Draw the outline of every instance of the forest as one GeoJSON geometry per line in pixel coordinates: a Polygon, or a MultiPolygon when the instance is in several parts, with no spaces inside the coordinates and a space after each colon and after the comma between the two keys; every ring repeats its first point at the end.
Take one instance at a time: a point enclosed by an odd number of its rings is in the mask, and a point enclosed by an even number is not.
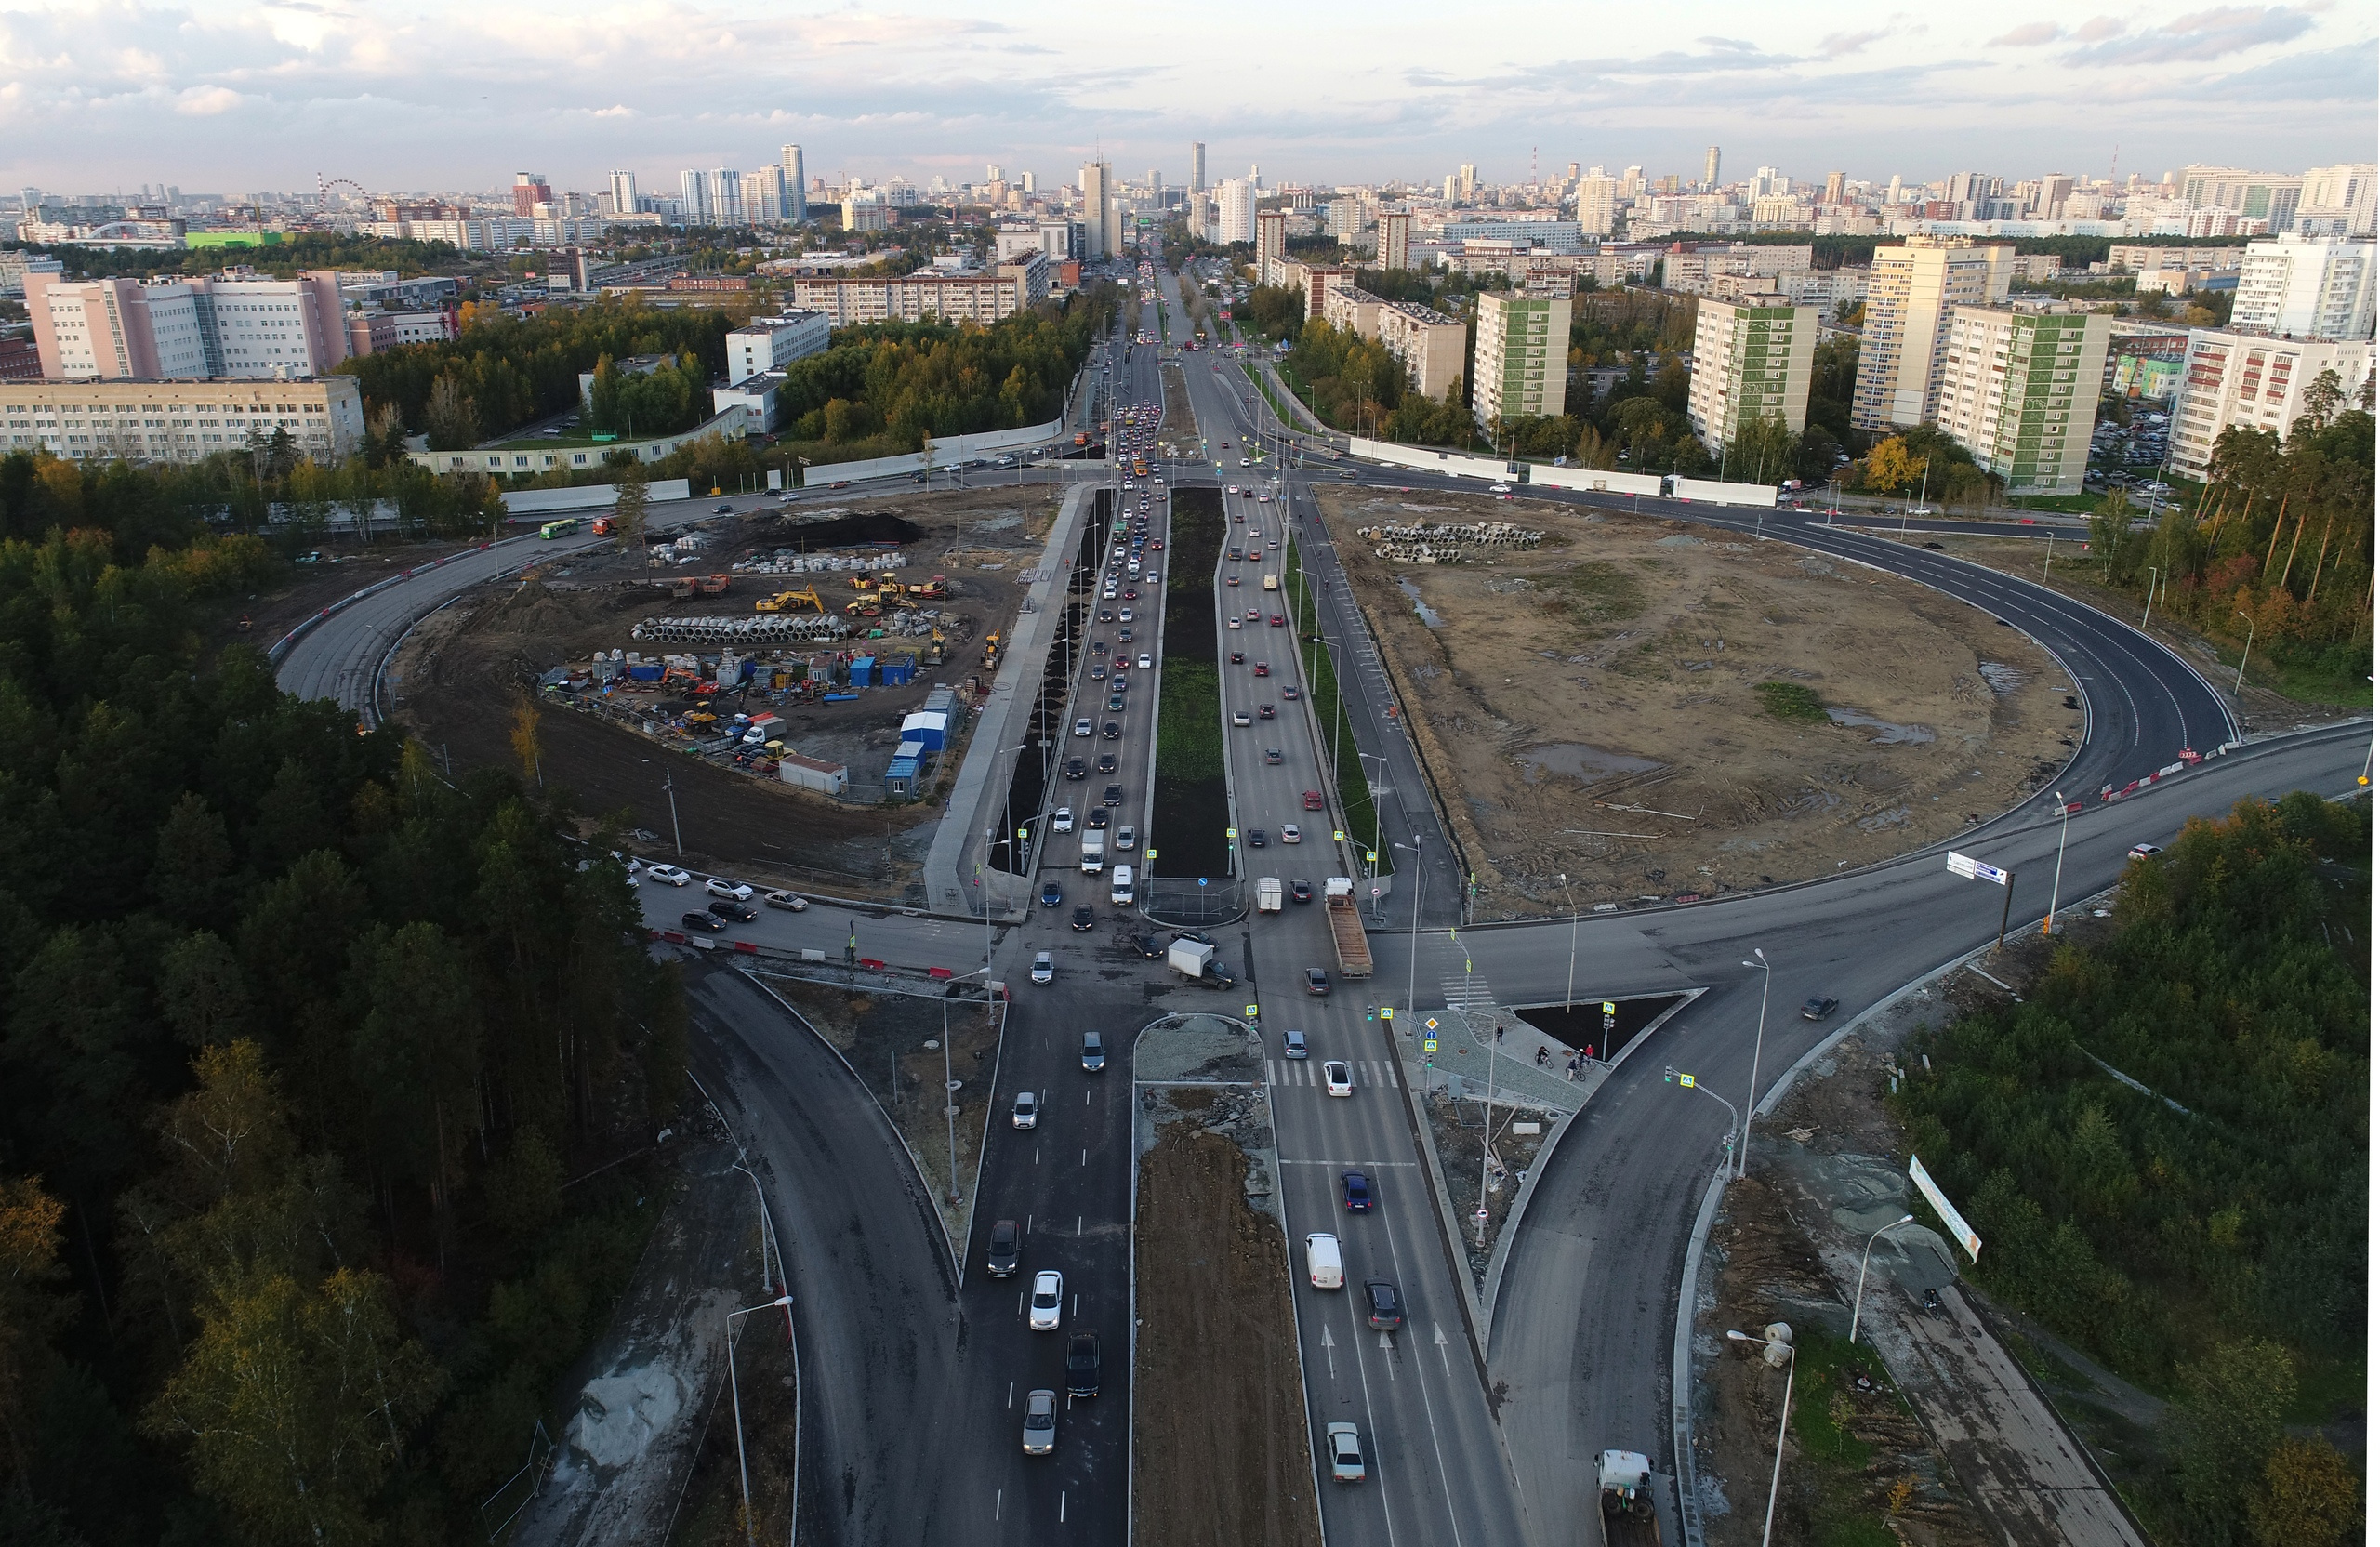
{"type": "Polygon", "coordinates": [[[2291,1500],[2347,1472],[2325,1440],[2284,1439],[2283,1424],[2318,1424],[2360,1406],[2368,1261],[2369,959],[2371,810],[2299,792],[2273,804],[2245,801],[2222,821],[2193,820],[2162,855],[2128,866],[2108,936],[2090,946],[2062,946],[2021,1003],[1967,1016],[1911,1042],[1898,1102],[1917,1153],[1967,1214],[1985,1244],[1976,1271],[1984,1285],[2138,1386],[2175,1399],[2171,1468],[2139,1506],[2158,1540],[2194,1544],[2320,1542],[2342,1534],[2289,1526],[2291,1500]]]}
{"type": "Polygon", "coordinates": [[[1041,424],[1060,415],[1071,382],[1099,332],[1115,319],[1116,287],[1103,282],[1064,308],[1051,304],[985,325],[935,322],[872,324],[838,330],[828,349],[789,365],[779,397],[787,451],[818,463],[915,453],[928,438],[1041,424]]]}
{"type": "Polygon", "coordinates": [[[606,1320],[658,1209],[643,1148],[678,1110],[684,1026],[676,974],[649,961],[629,883],[605,850],[562,842],[570,797],[492,771],[450,787],[419,746],[281,693],[261,653],[220,641],[225,615],[282,571],[258,537],[211,535],[165,492],[133,498],[113,470],[89,483],[0,467],[9,524],[0,552],[0,835],[11,863],[0,896],[0,1540],[31,1547],[483,1541],[479,1504],[522,1462],[555,1379],[606,1320]]]}
{"type": "Polygon", "coordinates": [[[460,337],[451,341],[409,345],[345,362],[337,368],[359,378],[368,418],[377,428],[388,416],[410,433],[426,433],[432,450],[463,449],[578,404],[580,373],[593,371],[602,359],[657,354],[693,358],[699,365],[707,403],[707,382],[726,369],[725,336],[734,324],[721,311],[647,308],[635,300],[605,300],[591,306],[523,317],[493,316],[467,305],[460,337]]]}
{"type": "Polygon", "coordinates": [[[1285,379],[1302,390],[1318,415],[1335,427],[1389,441],[1467,447],[1474,443],[1476,434],[1462,379],[1453,381],[1441,400],[1432,400],[1410,389],[1404,365],[1382,343],[1333,326],[1319,317],[1306,323],[1280,366],[1285,379]]]}
{"type": "Polygon", "coordinates": [[[609,354],[599,358],[588,397],[588,409],[584,421],[587,430],[627,437],[673,434],[688,430],[711,416],[710,375],[692,353],[684,353],[649,372],[623,372],[609,354]]]}
{"type": "Polygon", "coordinates": [[[168,252],[63,245],[46,250],[73,274],[90,279],[213,274],[228,267],[245,266],[278,278],[290,278],[308,269],[393,271],[407,278],[456,266],[464,256],[447,243],[386,239],[344,233],[302,231],[284,234],[281,240],[267,245],[203,247],[168,252]]]}

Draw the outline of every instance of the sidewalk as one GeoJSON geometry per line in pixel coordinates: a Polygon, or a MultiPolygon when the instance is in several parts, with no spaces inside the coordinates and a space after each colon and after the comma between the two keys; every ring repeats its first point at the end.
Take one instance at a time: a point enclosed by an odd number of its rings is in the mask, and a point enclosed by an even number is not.
{"type": "Polygon", "coordinates": [[[994,912],[1013,914],[1031,885],[1028,879],[985,872],[980,893],[974,866],[982,860],[985,813],[1005,795],[1012,771],[1012,757],[1031,714],[1033,687],[1038,682],[1065,593],[1065,578],[1093,488],[1078,484],[1068,490],[1029,586],[1022,588],[1033,610],[1019,614],[929,851],[923,871],[928,906],[940,913],[982,915],[981,894],[991,896],[994,912]]]}

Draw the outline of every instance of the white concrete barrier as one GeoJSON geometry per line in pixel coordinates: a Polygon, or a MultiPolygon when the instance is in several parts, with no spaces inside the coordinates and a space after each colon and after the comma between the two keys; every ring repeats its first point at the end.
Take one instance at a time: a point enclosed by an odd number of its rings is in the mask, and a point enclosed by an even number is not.
{"type": "Polygon", "coordinates": [[[1506,477],[1510,466],[1501,460],[1430,448],[1411,446],[1355,437],[1349,441],[1349,454],[1365,459],[1420,469],[1496,481],[1506,477]]]}
{"type": "MultiPolygon", "coordinates": [[[[562,488],[507,491],[501,496],[509,515],[547,514],[588,509],[610,509],[615,502],[616,487],[608,483],[562,488]]],[[[683,500],[692,496],[688,479],[653,481],[648,487],[648,502],[655,503],[683,500]]]]}
{"type": "Polygon", "coordinates": [[[1659,496],[1665,493],[1665,477],[1586,468],[1556,467],[1530,464],[1527,469],[1530,484],[1569,490],[1659,496]]]}
{"type": "Polygon", "coordinates": [[[1731,506],[1776,508],[1779,500],[1777,486],[1765,484],[1747,484],[1678,477],[1673,479],[1673,497],[1731,506]]]}

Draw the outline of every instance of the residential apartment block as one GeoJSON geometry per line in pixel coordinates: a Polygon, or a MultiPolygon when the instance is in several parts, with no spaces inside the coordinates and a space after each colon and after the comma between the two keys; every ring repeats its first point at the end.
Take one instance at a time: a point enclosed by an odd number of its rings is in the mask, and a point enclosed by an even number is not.
{"type": "Polygon", "coordinates": [[[146,380],[142,379],[0,381],[0,449],[16,452],[42,449],[59,457],[193,462],[220,452],[244,451],[285,430],[300,453],[324,462],[359,450],[366,431],[360,386],[352,376],[302,379],[246,380],[146,380]]]}
{"type": "Polygon", "coordinates": [[[1393,302],[1348,284],[1337,284],[1325,294],[1322,316],[1332,324],[1381,343],[1404,366],[1409,389],[1435,402],[1444,398],[1449,387],[1461,379],[1466,330],[1461,321],[1434,309],[1409,303],[1393,302]]]}
{"type": "Polygon", "coordinates": [[[1741,428],[1766,419],[1779,420],[1796,436],[1805,428],[1814,348],[1821,316],[1818,307],[1734,302],[1707,298],[1698,303],[1692,374],[1686,412],[1696,434],[1715,456],[1734,439],[1741,428]]]}
{"type": "Polygon", "coordinates": [[[2007,298],[2013,245],[1977,244],[1969,239],[1913,236],[1901,245],[1876,247],[1869,277],[1860,355],[1852,400],[1851,418],[1854,428],[1873,431],[1928,422],[1933,417],[1941,382],[1950,313],[1958,305],[1997,305],[2007,298]]]}
{"type": "Polygon", "coordinates": [[[2003,480],[2010,494],[2076,494],[2082,492],[2109,347],[2110,319],[2103,313],[1961,305],[1951,309],[1935,423],[1972,454],[1980,467],[2003,480]]]}
{"type": "Polygon", "coordinates": [[[350,353],[337,272],[326,269],[284,281],[229,271],[220,274],[143,281],[120,279],[69,283],[58,274],[35,271],[26,274],[26,302],[46,377],[66,379],[310,377],[324,374],[350,353]]]}
{"type": "Polygon", "coordinates": [[[2349,401],[2373,382],[2374,345],[2367,340],[2281,339],[2228,330],[2192,330],[2183,365],[2180,390],[2170,429],[2168,467],[2194,477],[2205,476],[2219,435],[2228,428],[2267,430],[2285,439],[2296,419],[2304,415],[2304,390],[2325,371],[2335,372],[2349,401]]]}
{"type": "Polygon", "coordinates": [[[2374,335],[2374,243],[2370,240],[2310,238],[2290,233],[2249,244],[2241,260],[2231,321],[2233,327],[2290,337],[2367,341],[2374,335]]]}
{"type": "Polygon", "coordinates": [[[830,328],[886,321],[918,322],[931,315],[946,320],[989,324],[1038,304],[1049,296],[1052,268],[1038,252],[1018,262],[1000,265],[991,273],[925,271],[892,279],[796,279],[790,298],[797,309],[823,313],[830,328]]]}
{"type": "Polygon", "coordinates": [[[826,349],[832,325],[824,312],[804,311],[776,316],[758,317],[726,335],[727,361],[726,381],[732,385],[782,366],[826,349]]]}
{"type": "Polygon", "coordinates": [[[1379,267],[1389,271],[1409,268],[1409,246],[1413,217],[1408,210],[1382,211],[1379,218],[1377,254],[1379,267]]]}
{"type": "Polygon", "coordinates": [[[1527,417],[1559,416],[1564,412],[1572,301],[1568,295],[1540,296],[1489,292],[1480,293],[1473,371],[1474,416],[1483,426],[1527,417]]]}

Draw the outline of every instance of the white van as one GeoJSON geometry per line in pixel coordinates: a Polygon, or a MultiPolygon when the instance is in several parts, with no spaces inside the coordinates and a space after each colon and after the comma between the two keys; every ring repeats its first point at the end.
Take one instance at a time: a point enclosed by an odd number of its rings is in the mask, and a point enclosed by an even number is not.
{"type": "Polygon", "coordinates": [[[1319,1289],[1336,1289],[1343,1288],[1345,1280],[1339,1241],[1334,1235],[1318,1233],[1305,1236],[1308,1276],[1311,1285],[1319,1289]]]}
{"type": "Polygon", "coordinates": [[[1111,881],[1111,903],[1118,906],[1130,906],[1134,901],[1133,867],[1128,864],[1119,864],[1114,866],[1111,881]]]}

